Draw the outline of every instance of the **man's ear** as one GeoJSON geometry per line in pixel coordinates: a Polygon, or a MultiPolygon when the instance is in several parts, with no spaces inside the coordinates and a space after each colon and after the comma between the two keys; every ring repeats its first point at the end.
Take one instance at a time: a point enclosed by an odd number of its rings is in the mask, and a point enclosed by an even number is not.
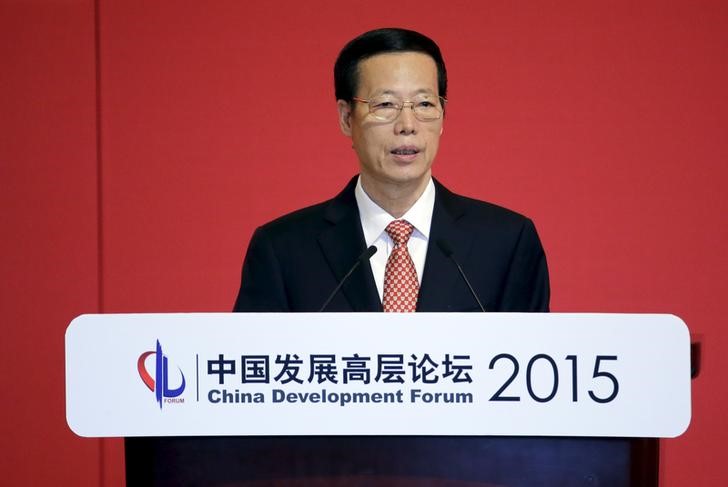
{"type": "Polygon", "coordinates": [[[352,132],[351,121],[352,113],[351,104],[344,100],[337,100],[337,107],[339,116],[339,120],[340,128],[343,134],[350,137],[352,136],[352,132]]]}

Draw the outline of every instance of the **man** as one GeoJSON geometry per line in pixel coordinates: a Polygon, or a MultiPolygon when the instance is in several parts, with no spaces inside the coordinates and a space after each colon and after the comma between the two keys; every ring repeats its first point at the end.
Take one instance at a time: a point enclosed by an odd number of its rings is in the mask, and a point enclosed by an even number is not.
{"type": "MultiPolygon", "coordinates": [[[[442,132],[447,84],[445,66],[436,43],[419,33],[398,29],[382,29],[363,34],[344,47],[334,67],[340,130],[351,139],[361,171],[333,200],[292,213],[259,228],[252,238],[245,261],[235,311],[317,311],[325,306],[325,311],[481,311],[481,303],[487,311],[548,311],[549,289],[545,255],[531,221],[503,208],[455,195],[430,177],[442,132]],[[478,298],[470,291],[455,262],[462,266],[478,298]],[[329,301],[330,295],[353,267],[342,289],[329,301]],[[369,260],[364,251],[373,244],[378,250],[369,260]]],[[[386,475],[412,474],[437,476],[454,470],[447,465],[465,463],[474,467],[458,469],[458,476],[478,478],[478,466],[488,457],[488,443],[476,438],[444,438],[390,437],[383,441],[376,437],[327,437],[305,438],[225,437],[221,438],[160,438],[126,439],[127,483],[165,485],[232,485],[239,481],[278,478],[280,486],[294,478],[339,479],[334,485],[361,484],[373,474],[385,475],[377,485],[387,485],[386,475]]]]}
{"type": "Polygon", "coordinates": [[[340,130],[351,139],[361,172],[334,199],[290,214],[258,228],[251,240],[243,268],[241,286],[234,311],[319,311],[326,302],[325,311],[549,311],[549,284],[545,255],[531,220],[506,209],[453,194],[432,178],[431,171],[442,133],[446,104],[447,74],[438,45],[420,33],[401,29],[381,29],[365,33],[348,43],[340,53],[334,71],[340,130]],[[328,296],[358,262],[359,264],[329,303],[328,296]],[[377,250],[370,260],[361,255],[372,244],[377,250]],[[457,268],[459,263],[472,286],[473,292],[457,268]]]}

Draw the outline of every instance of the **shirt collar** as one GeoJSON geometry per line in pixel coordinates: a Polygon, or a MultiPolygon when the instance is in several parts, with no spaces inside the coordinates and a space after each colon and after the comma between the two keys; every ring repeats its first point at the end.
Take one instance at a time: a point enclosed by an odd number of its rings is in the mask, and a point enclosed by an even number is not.
{"type": "MultiPolygon", "coordinates": [[[[375,203],[364,191],[361,182],[361,176],[358,177],[355,191],[355,195],[360,215],[366,245],[370,246],[380,237],[389,223],[396,219],[375,203]]],[[[435,188],[431,177],[422,194],[414,204],[400,219],[407,220],[415,227],[414,235],[427,240],[429,236],[435,199],[435,188]]]]}

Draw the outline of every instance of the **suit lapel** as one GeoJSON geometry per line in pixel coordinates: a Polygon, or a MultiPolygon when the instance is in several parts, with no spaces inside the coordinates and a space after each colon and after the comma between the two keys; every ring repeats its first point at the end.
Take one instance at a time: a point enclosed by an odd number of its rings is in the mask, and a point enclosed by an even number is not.
{"type": "MultiPolygon", "coordinates": [[[[338,281],[348,272],[365,249],[365,243],[354,192],[356,181],[356,176],[339,195],[335,197],[326,209],[325,218],[331,225],[319,235],[318,241],[329,265],[338,281]]],[[[342,289],[353,310],[359,312],[368,312],[383,311],[369,261],[363,263],[351,275],[342,289]]]]}
{"type": "Polygon", "coordinates": [[[447,242],[452,249],[455,256],[461,264],[469,253],[472,245],[472,236],[458,225],[458,220],[463,214],[464,210],[458,198],[435,180],[436,195],[424,271],[422,276],[417,311],[422,312],[448,311],[454,301],[452,293],[460,287],[456,285],[460,277],[456,267],[452,260],[443,253],[437,243],[441,239],[447,242]]]}

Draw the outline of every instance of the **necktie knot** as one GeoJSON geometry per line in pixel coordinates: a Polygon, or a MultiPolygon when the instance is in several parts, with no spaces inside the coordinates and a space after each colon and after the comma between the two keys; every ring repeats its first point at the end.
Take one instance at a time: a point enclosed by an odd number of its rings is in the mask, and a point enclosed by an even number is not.
{"type": "Polygon", "coordinates": [[[385,230],[395,244],[395,247],[406,246],[407,243],[414,230],[414,226],[406,220],[394,220],[387,226],[385,230]]]}

